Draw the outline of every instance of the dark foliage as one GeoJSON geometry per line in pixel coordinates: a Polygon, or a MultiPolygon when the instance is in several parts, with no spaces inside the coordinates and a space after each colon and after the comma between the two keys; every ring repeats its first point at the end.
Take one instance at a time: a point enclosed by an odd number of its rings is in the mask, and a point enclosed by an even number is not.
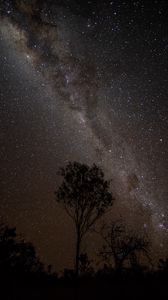
{"type": "Polygon", "coordinates": [[[16,228],[10,228],[4,224],[0,224],[0,274],[1,278],[5,278],[5,277],[10,275],[14,276],[19,276],[23,277],[31,274],[40,274],[44,272],[44,268],[42,263],[41,263],[36,255],[35,247],[30,243],[26,242],[22,239],[17,238],[16,232],[16,228]]]}

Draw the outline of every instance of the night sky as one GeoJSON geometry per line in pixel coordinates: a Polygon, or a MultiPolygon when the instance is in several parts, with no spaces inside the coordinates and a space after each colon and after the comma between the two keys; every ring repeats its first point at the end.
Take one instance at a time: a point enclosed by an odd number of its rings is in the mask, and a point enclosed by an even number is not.
{"type": "MultiPolygon", "coordinates": [[[[0,218],[14,227],[28,240],[34,243],[43,262],[53,264],[58,270],[73,263],[73,226],[71,222],[55,201],[54,192],[61,182],[57,170],[69,161],[79,161],[90,165],[95,163],[101,167],[108,179],[112,178],[111,189],[114,193],[116,199],[108,219],[122,217],[124,221],[139,232],[146,231],[150,237],[152,250],[156,255],[167,254],[168,236],[168,84],[168,7],[167,0],[129,1],[95,1],[74,0],[42,1],[0,0],[0,161],[1,165],[0,180],[0,218]]],[[[85,246],[93,252],[97,251],[95,237],[91,234],[85,246]]]]}

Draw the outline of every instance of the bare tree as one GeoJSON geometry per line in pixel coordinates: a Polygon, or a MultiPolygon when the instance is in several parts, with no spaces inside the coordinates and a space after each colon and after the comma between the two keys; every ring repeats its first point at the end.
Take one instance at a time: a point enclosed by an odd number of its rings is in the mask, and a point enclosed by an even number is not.
{"type": "Polygon", "coordinates": [[[125,227],[122,223],[116,222],[112,222],[110,226],[107,226],[103,225],[103,226],[100,233],[104,241],[104,244],[100,252],[100,256],[104,259],[103,260],[110,262],[113,261],[116,270],[121,270],[123,266],[126,262],[131,264],[133,266],[138,265],[138,256],[140,255],[144,255],[149,260],[149,256],[148,249],[149,243],[146,237],[142,235],[141,236],[131,232],[127,232],[125,227]]]}
{"type": "Polygon", "coordinates": [[[64,208],[68,215],[73,221],[75,225],[76,231],[76,249],[75,268],[76,276],[79,277],[79,261],[81,244],[82,240],[85,235],[91,228],[99,218],[103,215],[107,208],[113,204],[113,198],[111,193],[109,190],[110,182],[104,179],[104,174],[102,170],[94,164],[94,165],[90,167],[84,164],[76,162],[69,162],[65,168],[61,168],[60,172],[62,177],[63,177],[63,181],[61,185],[55,193],[56,195],[56,200],[60,203],[62,203],[64,208]]]}

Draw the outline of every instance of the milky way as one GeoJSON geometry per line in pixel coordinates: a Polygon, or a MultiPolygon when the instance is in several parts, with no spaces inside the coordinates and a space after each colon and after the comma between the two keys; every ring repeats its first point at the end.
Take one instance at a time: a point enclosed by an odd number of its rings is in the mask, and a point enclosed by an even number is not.
{"type": "Polygon", "coordinates": [[[1,78],[0,82],[1,108],[0,112],[2,135],[1,134],[2,185],[1,216],[18,227],[21,231],[35,242],[45,260],[58,265],[58,258],[54,258],[55,252],[60,249],[61,241],[58,236],[64,218],[54,202],[53,192],[59,183],[58,168],[69,160],[77,160],[90,164],[94,162],[100,165],[108,178],[112,178],[112,186],[116,199],[112,216],[116,217],[120,214],[136,227],[150,232],[154,246],[166,250],[167,224],[167,212],[168,144],[167,140],[168,126],[168,78],[167,57],[168,53],[167,16],[168,9],[165,1],[128,1],[89,1],[85,4],[81,1],[43,1],[0,1],[1,18],[0,43],[1,78]],[[44,243],[43,236],[48,238],[44,243]],[[52,244],[53,252],[49,249],[52,244]]]}

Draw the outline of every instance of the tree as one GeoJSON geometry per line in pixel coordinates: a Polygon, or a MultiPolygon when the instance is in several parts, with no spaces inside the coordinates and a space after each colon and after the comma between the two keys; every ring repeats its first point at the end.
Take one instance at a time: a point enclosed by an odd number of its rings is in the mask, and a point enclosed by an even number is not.
{"type": "Polygon", "coordinates": [[[16,228],[11,228],[3,224],[0,224],[0,277],[8,276],[9,274],[13,274],[21,276],[27,274],[35,274],[44,272],[43,264],[40,262],[36,254],[35,248],[32,244],[18,238],[16,232],[16,228]]]}
{"type": "Polygon", "coordinates": [[[110,185],[110,181],[105,180],[103,171],[98,167],[94,163],[94,165],[90,167],[84,164],[76,162],[69,162],[66,167],[60,169],[60,174],[63,178],[63,181],[61,185],[55,193],[56,195],[56,200],[60,203],[62,203],[65,210],[68,215],[73,221],[75,225],[76,233],[76,246],[75,267],[75,271],[77,279],[79,275],[79,261],[81,244],[82,240],[85,235],[91,228],[99,218],[103,215],[107,208],[113,204],[113,197],[109,189],[110,185]]]}
{"type": "Polygon", "coordinates": [[[145,236],[139,236],[135,233],[127,232],[125,226],[121,223],[116,222],[112,222],[110,226],[106,226],[104,225],[101,229],[101,235],[104,241],[104,244],[101,251],[100,252],[100,256],[106,261],[113,261],[114,263],[115,268],[117,271],[121,271],[125,262],[127,262],[131,264],[131,266],[135,268],[138,264],[138,255],[141,254],[145,255],[149,261],[148,249],[149,243],[145,236]]]}

